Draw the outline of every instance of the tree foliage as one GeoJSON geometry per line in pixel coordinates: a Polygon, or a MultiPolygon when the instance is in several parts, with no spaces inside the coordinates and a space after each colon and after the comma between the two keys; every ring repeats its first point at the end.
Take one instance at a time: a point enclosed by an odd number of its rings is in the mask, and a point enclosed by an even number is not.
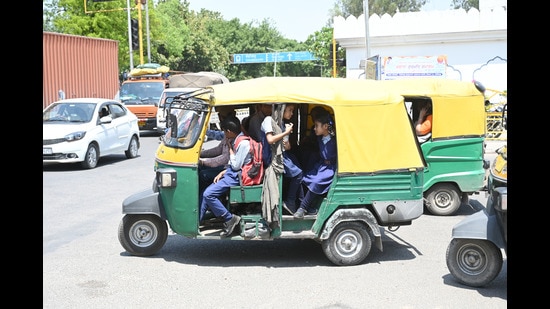
{"type": "MultiPolygon", "coordinates": [[[[414,12],[422,10],[420,9],[430,0],[368,0],[368,7],[369,15],[376,14],[380,16],[387,13],[392,16],[399,11],[400,12],[414,12]]],[[[364,13],[364,0],[337,0],[331,12],[331,16],[343,16],[345,19],[351,15],[358,17],[364,13]]]]}
{"type": "Polygon", "coordinates": [[[450,7],[454,9],[459,9],[461,8],[467,11],[471,8],[475,8],[479,10],[479,0],[452,0],[450,7]]]}
{"type": "MultiPolygon", "coordinates": [[[[203,9],[197,12],[189,9],[189,0],[146,0],[148,16],[141,9],[142,51],[132,51],[133,65],[139,65],[142,58],[146,62],[153,62],[168,66],[174,72],[214,71],[223,74],[233,81],[263,76],[333,76],[333,60],[330,56],[333,40],[332,17],[338,15],[346,17],[353,15],[357,17],[363,13],[364,0],[336,0],[325,27],[316,31],[304,42],[284,38],[270,19],[243,23],[237,18],[230,20],[224,20],[220,13],[203,9]],[[314,61],[270,63],[238,64],[232,63],[232,54],[255,53],[268,53],[276,51],[282,52],[289,51],[310,51],[318,60],[314,61]]],[[[43,0],[43,30],[62,33],[110,39],[119,41],[119,68],[121,72],[130,71],[130,52],[128,36],[128,14],[125,1],[117,0],[102,2],[95,2],[91,0],[43,0]]],[[[369,0],[369,14],[394,14],[398,12],[418,11],[429,0],[369,0]]],[[[138,18],[138,6],[131,0],[130,18],[138,18]]],[[[451,0],[462,5],[477,4],[479,0],[451,0]]],[[[339,59],[345,58],[345,50],[339,47],[335,57],[339,59]]],[[[337,76],[345,76],[345,67],[339,64],[337,68],[337,76]]]]}

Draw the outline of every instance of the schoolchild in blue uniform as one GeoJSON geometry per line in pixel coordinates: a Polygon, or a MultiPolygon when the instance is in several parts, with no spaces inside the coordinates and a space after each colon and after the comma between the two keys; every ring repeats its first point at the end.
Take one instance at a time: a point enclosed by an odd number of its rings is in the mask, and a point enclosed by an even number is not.
{"type": "Polygon", "coordinates": [[[279,123],[282,133],[278,134],[275,134],[272,126],[271,116],[266,116],[261,126],[262,133],[264,132],[266,139],[269,144],[273,144],[278,142],[282,142],[283,150],[284,177],[288,188],[283,194],[283,206],[286,211],[293,215],[296,210],[296,201],[303,199],[303,192],[301,185],[303,173],[301,168],[295,155],[290,152],[291,146],[289,139],[289,135],[292,133],[293,125],[290,121],[293,115],[296,106],[292,104],[285,104],[282,115],[282,119],[279,123]]]}
{"type": "Polygon", "coordinates": [[[314,127],[315,120],[319,117],[323,115],[328,115],[329,113],[324,107],[320,106],[316,106],[310,111],[310,115],[313,125],[310,129],[302,139],[299,144],[299,151],[295,152],[298,157],[298,161],[301,165],[304,171],[309,170],[313,167],[313,165],[319,158],[319,153],[317,137],[315,134],[314,127]]]}
{"type": "Polygon", "coordinates": [[[215,216],[224,220],[224,228],[220,235],[226,237],[232,234],[234,229],[238,224],[241,218],[237,215],[231,213],[218,198],[223,195],[233,186],[239,185],[239,178],[238,174],[244,164],[249,163],[252,159],[250,152],[250,144],[248,140],[242,140],[236,149],[234,149],[234,142],[238,136],[243,134],[241,131],[241,125],[239,119],[234,116],[230,116],[225,123],[225,135],[229,144],[229,163],[227,168],[219,173],[214,179],[212,184],[207,187],[203,194],[200,210],[199,221],[202,221],[207,210],[210,210],[215,216]]]}
{"type": "Polygon", "coordinates": [[[320,159],[315,162],[312,168],[305,173],[302,183],[308,189],[300,205],[300,207],[294,214],[294,218],[303,218],[305,214],[310,215],[317,214],[317,206],[322,199],[324,194],[328,192],[336,170],[336,162],[337,154],[335,132],[334,122],[330,114],[326,113],[318,117],[315,121],[314,131],[318,142],[320,159]]]}

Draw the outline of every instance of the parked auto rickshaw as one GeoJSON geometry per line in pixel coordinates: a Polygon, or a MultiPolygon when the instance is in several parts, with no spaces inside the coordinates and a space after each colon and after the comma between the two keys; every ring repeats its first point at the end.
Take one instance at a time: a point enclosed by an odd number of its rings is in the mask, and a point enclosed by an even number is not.
{"type": "Polygon", "coordinates": [[[445,216],[455,214],[462,203],[468,203],[469,195],[477,194],[484,189],[486,170],[489,166],[484,159],[484,148],[486,124],[484,104],[484,87],[478,82],[474,83],[440,78],[413,78],[396,80],[370,81],[383,84],[390,90],[404,96],[411,117],[415,123],[419,115],[420,107],[427,103],[431,103],[433,114],[432,134],[420,145],[427,165],[424,177],[424,201],[426,209],[432,214],[445,216]]]}
{"type": "MultiPolygon", "coordinates": [[[[336,265],[354,265],[362,262],[370,252],[373,243],[382,251],[381,229],[386,228],[395,230],[403,225],[409,225],[423,213],[423,180],[425,163],[401,95],[367,85],[367,91],[357,91],[366,87],[361,80],[314,77],[263,77],[260,78],[210,86],[201,90],[176,96],[170,107],[170,128],[162,139],[157,151],[155,161],[156,176],[152,187],[127,197],[122,204],[123,217],[119,227],[119,240],[124,249],[132,255],[147,256],[155,254],[163,247],[168,235],[168,227],[176,234],[195,239],[258,240],[289,239],[311,239],[320,243],[327,258],[336,265]],[[336,128],[337,152],[337,170],[329,190],[320,204],[316,215],[307,215],[301,220],[283,212],[281,193],[272,219],[263,216],[262,193],[263,184],[243,187],[239,186],[232,187],[225,202],[228,209],[242,217],[238,227],[229,237],[221,237],[222,223],[213,218],[199,223],[199,196],[198,161],[213,108],[230,106],[241,112],[246,108],[252,116],[258,103],[269,104],[296,104],[293,122],[297,124],[289,140],[294,143],[293,149],[299,149],[299,140],[310,132],[309,111],[316,106],[323,106],[333,117],[336,128]],[[182,124],[192,122],[196,124],[177,129],[182,124]]],[[[279,193],[285,190],[280,176],[279,193]]]]}
{"type": "MultiPolygon", "coordinates": [[[[446,251],[446,264],[452,275],[460,282],[466,285],[476,287],[485,286],[494,280],[501,271],[503,263],[502,249],[507,255],[507,146],[505,145],[496,150],[497,156],[492,163],[488,179],[488,198],[486,208],[466,217],[452,228],[452,239],[446,251]]],[[[505,129],[507,129],[505,108],[502,117],[505,129]]]]}

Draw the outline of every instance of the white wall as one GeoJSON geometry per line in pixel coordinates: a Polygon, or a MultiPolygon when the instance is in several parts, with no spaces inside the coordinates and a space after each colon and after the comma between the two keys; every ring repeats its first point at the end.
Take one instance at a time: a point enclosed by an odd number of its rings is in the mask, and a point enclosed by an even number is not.
{"type": "MultiPolygon", "coordinates": [[[[507,26],[506,1],[498,0],[480,0],[480,10],[472,9],[467,12],[461,9],[455,10],[397,13],[393,17],[387,14],[380,17],[374,13],[369,19],[368,42],[370,56],[426,56],[447,55],[448,63],[447,78],[469,81],[473,79],[479,80],[488,88],[499,90],[507,90],[507,26]]],[[[334,17],[334,39],[346,49],[347,69],[346,78],[364,78],[364,70],[359,68],[360,61],[367,57],[365,33],[366,33],[364,15],[357,17],[351,16],[346,19],[340,16],[334,17]]]]}

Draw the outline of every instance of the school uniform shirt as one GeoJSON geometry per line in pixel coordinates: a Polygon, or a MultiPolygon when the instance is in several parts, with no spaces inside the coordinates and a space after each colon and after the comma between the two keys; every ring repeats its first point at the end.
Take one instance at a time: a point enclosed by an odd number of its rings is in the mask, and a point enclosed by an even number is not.
{"type": "Polygon", "coordinates": [[[303,182],[308,188],[312,192],[320,195],[328,192],[334,176],[336,168],[336,160],[337,156],[336,147],[336,139],[330,135],[322,137],[318,137],[318,141],[320,158],[313,166],[314,167],[306,172],[303,178],[303,182]]]}
{"type": "MultiPolygon", "coordinates": [[[[292,153],[287,151],[286,151],[283,146],[283,161],[285,177],[295,177],[299,175],[302,171],[301,167],[299,166],[297,157],[292,153]]],[[[281,127],[281,128],[284,132],[285,128],[283,123],[283,127],[281,127]]]]}

